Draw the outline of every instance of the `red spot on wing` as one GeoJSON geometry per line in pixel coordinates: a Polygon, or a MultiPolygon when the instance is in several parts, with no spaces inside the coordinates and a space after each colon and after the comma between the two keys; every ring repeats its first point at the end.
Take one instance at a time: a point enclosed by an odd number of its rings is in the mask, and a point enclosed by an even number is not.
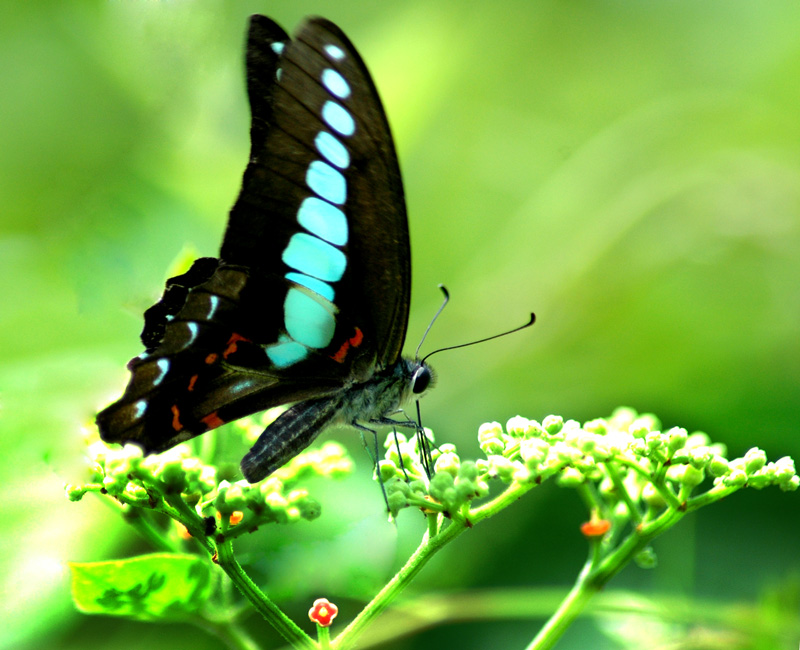
{"type": "Polygon", "coordinates": [[[363,333],[357,326],[355,329],[355,334],[349,339],[344,342],[337,352],[329,357],[340,364],[344,362],[348,352],[351,347],[356,348],[363,342],[363,333]]]}
{"type": "Polygon", "coordinates": [[[190,379],[187,389],[190,392],[194,390],[195,385],[198,378],[198,375],[193,375],[190,379]]]}
{"type": "Polygon", "coordinates": [[[219,355],[216,353],[209,353],[205,359],[205,363],[209,365],[215,363],[219,355]]]}
{"type": "Polygon", "coordinates": [[[230,354],[236,353],[238,341],[250,342],[250,340],[244,337],[237,333],[233,333],[229,339],[227,343],[227,347],[223,353],[223,358],[227,359],[230,354]]]}
{"type": "Polygon", "coordinates": [[[220,418],[217,414],[217,410],[200,419],[202,422],[207,425],[208,429],[213,429],[222,425],[226,422],[220,418]]]}
{"type": "Polygon", "coordinates": [[[173,415],[172,426],[175,431],[180,431],[184,428],[180,420],[180,411],[177,405],[175,403],[171,408],[173,415]]]}

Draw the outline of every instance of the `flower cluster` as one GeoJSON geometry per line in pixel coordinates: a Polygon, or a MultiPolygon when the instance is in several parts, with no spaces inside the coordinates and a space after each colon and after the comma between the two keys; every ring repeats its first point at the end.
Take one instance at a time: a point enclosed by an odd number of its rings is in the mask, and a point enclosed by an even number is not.
{"type": "Polygon", "coordinates": [[[467,511],[471,502],[490,493],[488,481],[495,479],[511,487],[533,487],[554,476],[561,486],[578,488],[592,484],[604,498],[607,509],[617,507],[629,513],[640,504],[645,508],[680,507],[705,480],[712,479],[707,495],[718,496],[743,487],[761,488],[774,485],[785,491],[796,490],[800,484],[792,459],[788,457],[767,463],[766,453],[757,448],[750,449],[742,458],[727,460],[725,445],[712,442],[704,432],[691,433],[677,426],[663,432],[657,417],[647,414],[641,415],[628,408],[619,408],[608,418],[591,420],[583,424],[552,415],[539,422],[519,416],[510,419],[504,427],[495,421],[479,427],[478,440],[485,457],[474,462],[461,461],[453,445],[441,445],[434,453],[436,475],[428,482],[415,459],[416,445],[401,436],[387,439],[386,460],[381,461],[381,478],[385,481],[390,508],[394,514],[402,507],[415,506],[452,515],[461,510],[467,511]]]}
{"type": "Polygon", "coordinates": [[[249,532],[266,523],[286,523],[317,518],[320,513],[319,503],[308,494],[307,490],[297,487],[299,482],[313,475],[338,477],[351,472],[352,462],[339,444],[330,442],[319,448],[305,451],[260,483],[252,485],[245,481],[231,482],[219,479],[219,472],[216,466],[204,463],[194,455],[190,444],[181,444],[160,454],[145,456],[137,445],[110,446],[96,439],[90,440],[88,448],[90,464],[87,483],[66,486],[67,497],[78,502],[88,491],[107,495],[125,506],[161,512],[171,516],[190,530],[200,531],[217,530],[209,522],[220,522],[222,531],[234,536],[244,532],[249,532]]]}
{"type": "Polygon", "coordinates": [[[214,490],[217,484],[217,471],[215,467],[204,464],[192,454],[189,445],[181,444],[161,454],[144,457],[140,447],[129,444],[122,447],[111,447],[99,441],[89,444],[88,453],[90,462],[89,479],[86,484],[66,486],[67,495],[70,500],[77,501],[87,492],[103,492],[127,504],[146,506],[152,502],[155,494],[188,494],[196,503],[214,490]]]}

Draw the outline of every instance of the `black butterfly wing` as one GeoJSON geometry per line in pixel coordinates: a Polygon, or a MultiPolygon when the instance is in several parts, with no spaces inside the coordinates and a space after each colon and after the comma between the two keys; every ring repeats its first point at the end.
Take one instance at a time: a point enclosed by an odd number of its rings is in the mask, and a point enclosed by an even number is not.
{"type": "MultiPolygon", "coordinates": [[[[221,259],[272,274],[298,228],[298,212],[307,199],[320,199],[309,187],[309,171],[317,162],[327,163],[342,175],[346,192],[344,202],[332,204],[345,215],[349,234],[346,244],[339,246],[348,259],[343,277],[334,284],[342,334],[352,335],[351,323],[362,331],[366,361],[388,366],[399,358],[407,327],[410,290],[410,254],[406,212],[402,183],[391,134],[377,91],[363,61],[347,37],[331,22],[318,18],[307,19],[291,42],[284,42],[280,56],[275,54],[277,25],[267,17],[252,16],[248,46],[248,89],[253,116],[251,161],[245,173],[242,191],[232,210],[221,251],[221,259]],[[348,163],[343,166],[335,156],[339,150],[324,143],[344,146],[348,163]],[[264,92],[265,79],[271,75],[280,77],[264,92]]],[[[294,269],[279,267],[278,274],[294,269]]],[[[301,363],[296,370],[305,371],[301,363]]]]}
{"type": "Polygon", "coordinates": [[[366,380],[376,368],[388,366],[398,359],[407,327],[410,274],[409,243],[401,180],[389,128],[374,85],[358,53],[335,25],[322,19],[307,20],[292,42],[272,20],[256,15],[251,20],[247,51],[248,91],[253,116],[251,156],[239,198],[232,209],[219,260],[204,258],[187,274],[169,281],[163,299],[147,312],[142,339],[148,351],[128,364],[133,375],[122,398],[97,415],[101,436],[107,441],[139,443],[147,452],[160,451],[224,423],[279,404],[332,394],[348,383],[366,380]]]}

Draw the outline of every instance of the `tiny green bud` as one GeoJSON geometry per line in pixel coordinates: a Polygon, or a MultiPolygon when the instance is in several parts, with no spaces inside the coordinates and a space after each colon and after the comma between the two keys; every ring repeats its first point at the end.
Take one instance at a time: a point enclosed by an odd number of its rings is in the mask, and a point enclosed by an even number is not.
{"type": "Polygon", "coordinates": [[[634,560],[639,567],[643,569],[651,569],[657,567],[657,556],[654,550],[651,546],[647,546],[633,558],[634,560]]]}
{"type": "Polygon", "coordinates": [[[417,479],[418,480],[413,480],[407,484],[409,489],[409,493],[424,495],[428,494],[428,488],[426,484],[422,481],[417,479]]]}
{"type": "Polygon", "coordinates": [[[545,441],[540,438],[527,438],[520,441],[519,450],[520,456],[529,468],[534,469],[546,459],[549,451],[550,445],[545,441]]]}
{"type": "Polygon", "coordinates": [[[379,470],[379,475],[381,480],[386,483],[392,478],[396,477],[399,473],[397,465],[390,460],[382,460],[378,462],[379,470]]]}
{"type": "Polygon", "coordinates": [[[506,430],[509,435],[516,437],[521,437],[525,435],[529,428],[529,420],[521,416],[517,415],[509,419],[506,424],[506,430]]]}
{"type": "Polygon", "coordinates": [[[448,490],[453,488],[454,482],[453,476],[447,472],[440,472],[435,474],[431,480],[429,490],[430,495],[436,500],[445,503],[445,494],[448,490]]]}
{"type": "Polygon", "coordinates": [[[458,473],[460,459],[455,453],[442,453],[435,462],[434,467],[435,472],[446,472],[455,477],[458,473]]]}
{"type": "Polygon", "coordinates": [[[171,459],[163,464],[160,471],[157,476],[163,483],[168,493],[180,493],[184,491],[187,486],[186,476],[184,472],[182,459],[171,459]]]}
{"type": "Polygon", "coordinates": [[[509,483],[513,480],[513,476],[515,469],[514,463],[503,456],[497,455],[489,456],[489,460],[492,472],[498,476],[498,478],[504,482],[509,483]]]}
{"type": "Polygon", "coordinates": [[[599,435],[603,435],[607,433],[608,429],[608,424],[605,419],[599,418],[587,422],[583,425],[583,429],[588,432],[593,433],[599,435]]]}
{"type": "Polygon", "coordinates": [[[306,520],[310,521],[317,518],[321,515],[321,506],[318,501],[311,497],[306,489],[298,489],[292,491],[288,496],[288,501],[293,508],[297,509],[299,516],[306,520]]]}
{"type": "Polygon", "coordinates": [[[229,510],[233,511],[238,510],[243,510],[246,506],[245,489],[249,488],[249,485],[243,488],[242,484],[238,483],[231,485],[225,494],[225,503],[229,510]]]}
{"type": "Polygon", "coordinates": [[[411,493],[411,486],[403,480],[397,475],[387,479],[384,485],[387,495],[397,491],[407,495],[411,493]]]}
{"type": "Polygon", "coordinates": [[[562,430],[564,424],[562,416],[552,415],[548,415],[543,419],[542,425],[546,432],[551,435],[554,435],[558,433],[562,430]]]}
{"type": "Polygon", "coordinates": [[[702,483],[705,477],[704,471],[691,465],[684,465],[682,475],[679,480],[682,485],[693,488],[702,483]]]}
{"type": "Polygon", "coordinates": [[[672,456],[680,449],[682,449],[686,444],[688,437],[688,433],[685,428],[677,427],[673,427],[666,432],[668,453],[672,456]]]}
{"type": "Polygon", "coordinates": [[[793,459],[788,455],[777,460],[773,465],[773,475],[776,481],[780,482],[790,480],[792,476],[796,475],[795,465],[793,459]]]}
{"type": "Polygon", "coordinates": [[[91,462],[89,469],[89,483],[98,483],[102,482],[104,475],[103,469],[99,462],[91,462]]]}
{"type": "Polygon", "coordinates": [[[545,433],[543,426],[538,422],[534,420],[528,420],[528,427],[526,431],[526,437],[542,437],[545,433]]]}
{"type": "Polygon", "coordinates": [[[230,487],[230,483],[225,480],[220,482],[214,502],[215,507],[223,517],[227,517],[232,513],[234,509],[227,506],[225,498],[227,492],[230,487]]]}
{"type": "Polygon", "coordinates": [[[583,474],[578,470],[571,467],[566,467],[560,474],[558,478],[558,484],[563,487],[576,487],[584,483],[585,479],[583,474]]]}
{"type": "Polygon", "coordinates": [[[630,424],[627,432],[635,438],[645,438],[649,433],[653,433],[651,428],[652,424],[651,419],[639,417],[630,424]]]}
{"type": "Polygon", "coordinates": [[[795,491],[800,487],[800,476],[794,475],[787,480],[783,480],[779,482],[779,486],[781,490],[786,492],[795,491]]]}
{"type": "Polygon", "coordinates": [[[390,511],[394,516],[398,513],[400,509],[405,508],[408,504],[408,500],[406,495],[399,491],[396,491],[386,495],[390,511]]]}
{"type": "Polygon", "coordinates": [[[757,472],[748,476],[748,486],[757,489],[763,489],[771,484],[771,477],[769,472],[757,472]]]}
{"type": "Polygon", "coordinates": [[[458,474],[458,478],[462,480],[475,481],[478,479],[479,471],[474,461],[465,461],[460,464],[458,474]]]}
{"type": "Polygon", "coordinates": [[[69,484],[65,486],[65,491],[67,498],[71,501],[76,502],[81,500],[87,491],[86,486],[69,484]]]}
{"type": "Polygon", "coordinates": [[[122,473],[106,475],[102,481],[104,489],[111,495],[119,495],[124,489],[128,482],[126,475],[122,473]]]}
{"type": "Polygon", "coordinates": [[[728,472],[729,466],[728,461],[720,455],[714,455],[708,465],[707,468],[710,474],[715,477],[723,476],[728,472]]]}
{"type": "Polygon", "coordinates": [[[128,498],[135,501],[144,503],[150,501],[150,496],[144,487],[134,482],[129,482],[126,487],[125,494],[128,498]]]}
{"type": "Polygon", "coordinates": [[[565,443],[559,442],[553,448],[559,460],[563,462],[572,463],[577,462],[582,457],[582,453],[580,450],[565,443]]]}
{"type": "Polygon", "coordinates": [[[387,435],[384,441],[383,445],[385,449],[392,449],[398,445],[402,445],[407,443],[407,437],[401,431],[396,431],[391,435],[387,435]]]}
{"type": "Polygon", "coordinates": [[[502,440],[498,438],[491,438],[481,442],[480,445],[482,452],[488,456],[502,454],[504,450],[505,446],[502,440]]]}
{"type": "Polygon", "coordinates": [[[598,485],[598,489],[601,495],[608,497],[616,496],[616,487],[613,481],[609,477],[605,477],[598,485]]]}
{"type": "Polygon", "coordinates": [[[728,487],[737,487],[737,488],[745,486],[747,482],[747,475],[742,469],[735,469],[727,476],[723,477],[723,484],[728,487]]]}
{"type": "Polygon", "coordinates": [[[690,466],[698,470],[703,469],[707,466],[713,456],[710,450],[707,446],[697,446],[699,447],[690,448],[688,453],[690,466]]]}
{"type": "Polygon", "coordinates": [[[665,442],[664,437],[660,432],[655,431],[648,431],[644,437],[645,443],[649,451],[655,451],[660,449],[665,446],[665,442]]]}
{"type": "Polygon", "coordinates": [[[479,441],[486,437],[496,438],[501,436],[503,432],[501,423],[495,422],[490,422],[488,423],[484,423],[479,426],[478,437],[479,441]]]}
{"type": "Polygon", "coordinates": [[[746,452],[744,456],[745,466],[745,470],[748,475],[751,475],[755,473],[766,465],[767,461],[766,453],[762,450],[756,447],[753,447],[746,452]]]}

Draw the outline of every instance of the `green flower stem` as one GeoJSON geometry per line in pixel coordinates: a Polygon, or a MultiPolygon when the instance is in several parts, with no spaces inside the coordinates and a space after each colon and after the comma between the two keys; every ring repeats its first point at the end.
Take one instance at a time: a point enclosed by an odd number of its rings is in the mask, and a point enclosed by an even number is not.
{"type": "Polygon", "coordinates": [[[686,505],[686,511],[690,512],[726,497],[742,488],[740,487],[719,485],[696,497],[689,499],[686,505]]]}
{"type": "Polygon", "coordinates": [[[430,538],[426,537],[401,569],[345,629],[332,642],[331,647],[340,650],[351,647],[363,631],[394,599],[422,569],[429,560],[443,547],[468,529],[466,522],[453,520],[450,524],[441,528],[438,534],[430,538]]]}
{"type": "Polygon", "coordinates": [[[687,512],[669,509],[653,521],[634,530],[612,551],[604,556],[600,556],[601,544],[595,543],[590,551],[590,558],[584,566],[575,584],[553,615],[528,646],[525,650],[545,650],[553,647],[563,634],[580,614],[590,599],[608,583],[615,575],[632,561],[656,537],[676,524],[687,512]]]}
{"type": "Polygon", "coordinates": [[[351,646],[363,631],[395,598],[438,551],[451,541],[477,523],[495,514],[516,501],[524,494],[535,487],[536,483],[514,483],[506,490],[491,501],[469,512],[467,516],[455,515],[448,525],[442,523],[443,517],[430,516],[428,532],[436,530],[432,520],[439,522],[439,533],[427,536],[401,569],[362,611],[336,638],[330,646],[339,650],[343,650],[351,646]]]}
{"type": "Polygon", "coordinates": [[[315,650],[319,647],[309,636],[290,619],[267,597],[249,577],[244,571],[234,556],[232,544],[229,540],[218,544],[218,563],[245,597],[265,619],[272,626],[295,648],[306,648],[310,650],[315,650]]]}
{"type": "Polygon", "coordinates": [[[605,463],[604,467],[616,490],[616,496],[622,499],[626,506],[630,517],[637,523],[642,522],[642,512],[638,506],[631,497],[628,490],[625,486],[618,470],[614,463],[605,463]]]}
{"type": "Polygon", "coordinates": [[[195,540],[212,556],[217,550],[213,542],[205,533],[202,519],[193,508],[192,508],[185,502],[180,494],[169,494],[164,497],[165,502],[174,512],[168,514],[183,524],[195,540]]]}
{"type": "Polygon", "coordinates": [[[330,628],[321,626],[322,625],[317,624],[317,634],[318,642],[320,650],[329,650],[331,646],[330,641],[330,628]]]}

